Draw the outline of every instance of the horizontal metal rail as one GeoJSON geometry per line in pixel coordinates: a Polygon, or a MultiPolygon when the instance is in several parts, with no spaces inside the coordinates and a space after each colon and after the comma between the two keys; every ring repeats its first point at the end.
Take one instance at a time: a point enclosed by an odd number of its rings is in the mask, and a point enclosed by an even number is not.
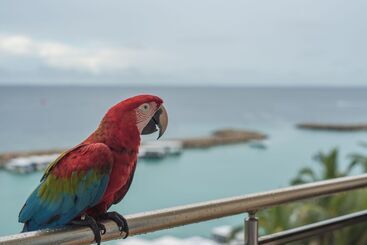
{"type": "MultiPolygon", "coordinates": [[[[252,212],[281,204],[312,198],[326,196],[345,191],[358,188],[367,187],[367,173],[363,175],[339,178],[295,186],[270,191],[247,195],[211,201],[182,206],[126,216],[131,236],[170,228],[209,220],[238,214],[248,212],[252,212]]],[[[56,230],[47,230],[24,233],[2,237],[0,237],[0,244],[48,244],[52,243],[61,244],[89,244],[93,242],[94,236],[90,228],[72,227],[56,230]]],[[[104,221],[103,223],[106,227],[107,233],[101,237],[103,241],[122,238],[126,234],[121,234],[113,221],[104,221]]]]}
{"type": "Polygon", "coordinates": [[[290,242],[297,241],[312,237],[318,235],[345,227],[349,225],[357,224],[363,222],[367,222],[367,210],[364,211],[356,212],[354,213],[330,219],[307,225],[268,235],[260,237],[258,241],[260,245],[261,244],[272,245],[284,244],[290,242]]]}

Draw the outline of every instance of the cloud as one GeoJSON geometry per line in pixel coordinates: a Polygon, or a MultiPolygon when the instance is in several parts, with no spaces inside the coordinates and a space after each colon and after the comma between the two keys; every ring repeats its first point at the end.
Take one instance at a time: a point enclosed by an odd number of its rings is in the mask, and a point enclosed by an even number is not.
{"type": "Polygon", "coordinates": [[[149,70],[157,68],[157,64],[163,59],[162,53],[152,49],[136,48],[114,47],[103,47],[92,45],[82,47],[68,44],[67,43],[41,40],[37,40],[27,36],[21,35],[0,35],[0,56],[3,54],[19,57],[26,57],[35,58],[39,60],[44,64],[52,68],[77,71],[87,72],[95,74],[106,72],[125,71],[130,69],[149,70]]]}

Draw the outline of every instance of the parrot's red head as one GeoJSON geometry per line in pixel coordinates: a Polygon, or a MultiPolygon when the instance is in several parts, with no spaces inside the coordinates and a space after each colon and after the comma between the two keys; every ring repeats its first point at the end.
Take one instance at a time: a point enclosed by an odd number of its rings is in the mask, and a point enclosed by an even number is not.
{"type": "Polygon", "coordinates": [[[123,131],[128,130],[129,132],[133,131],[137,129],[140,134],[150,134],[155,132],[159,129],[159,138],[163,135],[167,127],[168,123],[168,117],[167,112],[163,105],[163,100],[157,96],[151,95],[139,95],[127,99],[122,101],[110,108],[101,124],[113,124],[123,131]]]}

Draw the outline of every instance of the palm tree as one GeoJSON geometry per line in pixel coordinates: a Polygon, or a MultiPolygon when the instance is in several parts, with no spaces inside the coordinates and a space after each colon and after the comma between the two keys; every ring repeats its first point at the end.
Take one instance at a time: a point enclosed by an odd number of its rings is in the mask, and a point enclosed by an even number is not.
{"type": "MultiPolygon", "coordinates": [[[[346,171],[340,171],[338,161],[338,149],[333,148],[330,153],[326,153],[320,152],[314,156],[314,160],[315,160],[321,165],[322,169],[321,174],[317,174],[312,168],[308,167],[302,168],[297,175],[292,181],[291,179],[291,184],[294,185],[308,183],[316,181],[324,180],[332,178],[336,178],[346,176],[348,172],[346,171]]],[[[348,169],[352,167],[348,167],[348,169]]]]}
{"type": "MultiPolygon", "coordinates": [[[[349,155],[349,156],[351,160],[351,164],[349,165],[350,169],[349,172],[356,166],[358,165],[362,167],[363,171],[363,172],[367,173],[367,156],[360,153],[353,153],[349,155]]],[[[367,148],[367,142],[360,142],[360,146],[367,148]]]]}
{"type": "MultiPolygon", "coordinates": [[[[367,190],[359,190],[311,201],[281,206],[263,211],[259,214],[261,227],[266,234],[271,233],[315,222],[340,215],[360,210],[367,208],[367,190]],[[265,220],[262,225],[261,220],[265,220]]],[[[362,165],[367,173],[367,157],[361,154],[355,154],[351,155],[352,160],[348,166],[344,171],[340,170],[338,153],[338,149],[333,149],[328,153],[319,152],[314,158],[321,166],[321,171],[319,175],[314,169],[308,167],[302,168],[294,179],[290,180],[292,185],[301,184],[333,178],[342,177],[348,175],[357,165],[362,165]]],[[[367,228],[366,224],[357,226],[354,226],[331,233],[327,233],[318,238],[303,242],[302,244],[367,244],[367,236],[365,232],[367,228]],[[350,242],[353,238],[353,243],[350,242]]]]}

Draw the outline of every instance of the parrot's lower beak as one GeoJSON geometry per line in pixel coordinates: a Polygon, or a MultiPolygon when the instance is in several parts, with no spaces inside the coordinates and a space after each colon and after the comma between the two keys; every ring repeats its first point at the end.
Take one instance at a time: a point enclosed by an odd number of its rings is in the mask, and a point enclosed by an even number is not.
{"type": "Polygon", "coordinates": [[[141,134],[143,134],[144,135],[153,133],[157,131],[157,126],[159,130],[158,140],[162,135],[163,135],[166,130],[168,123],[168,115],[166,110],[164,106],[162,105],[161,105],[149,122],[143,129],[141,134]]]}

